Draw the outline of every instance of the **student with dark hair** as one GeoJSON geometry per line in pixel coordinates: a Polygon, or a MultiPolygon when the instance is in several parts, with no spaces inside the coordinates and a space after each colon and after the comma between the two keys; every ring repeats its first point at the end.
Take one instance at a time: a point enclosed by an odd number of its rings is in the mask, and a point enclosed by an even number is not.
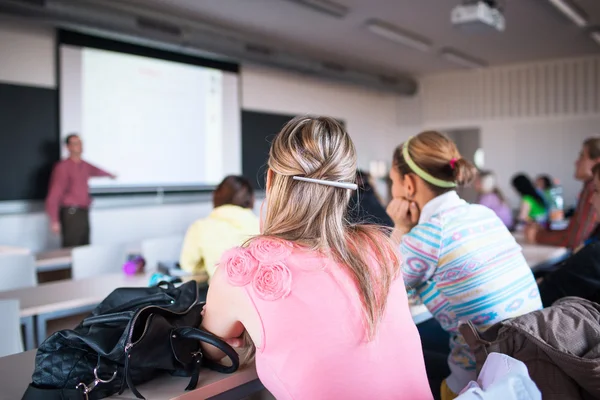
{"type": "Polygon", "coordinates": [[[552,178],[548,175],[539,175],[535,181],[535,186],[538,191],[538,193],[542,196],[546,203],[547,208],[550,208],[552,203],[552,197],[550,191],[554,186],[552,178]]]}
{"type": "Polygon", "coordinates": [[[259,220],[252,210],[254,205],[254,191],[249,181],[242,176],[227,176],[217,187],[213,194],[213,210],[208,216],[193,223],[188,230],[184,242],[180,258],[180,265],[182,269],[194,274],[205,272],[211,277],[218,261],[224,252],[232,247],[239,246],[252,237],[259,234],[259,220]]]}
{"type": "Polygon", "coordinates": [[[584,183],[583,189],[579,197],[576,209],[566,229],[552,231],[546,230],[535,224],[528,226],[525,231],[525,236],[530,243],[552,246],[564,247],[573,250],[581,246],[586,239],[593,231],[596,227],[597,223],[597,214],[591,204],[591,200],[594,190],[592,179],[592,168],[600,162],[600,137],[593,137],[588,139],[584,142],[580,153],[575,165],[575,179],[584,183]]]}
{"type": "Polygon", "coordinates": [[[529,178],[523,174],[519,174],[514,177],[512,181],[513,188],[521,196],[521,205],[518,220],[521,222],[534,222],[545,223],[547,220],[548,212],[545,200],[535,187],[529,178]]]}
{"type": "Polygon", "coordinates": [[[535,184],[536,188],[543,192],[550,190],[553,186],[552,178],[550,176],[546,175],[541,175],[536,178],[535,184]]]}
{"type": "Polygon", "coordinates": [[[62,247],[74,247],[90,244],[89,208],[91,204],[91,199],[89,192],[88,180],[92,177],[108,177],[115,179],[114,175],[88,163],[82,159],[83,148],[81,138],[76,134],[69,134],[64,141],[69,153],[69,157],[57,163],[53,170],[46,200],[46,211],[49,217],[52,233],[61,234],[62,240],[62,247]]]}
{"type": "Polygon", "coordinates": [[[348,209],[348,217],[351,223],[356,224],[372,224],[390,227],[393,227],[393,223],[382,204],[369,180],[369,174],[361,170],[357,170],[356,177],[356,182],[358,186],[358,193],[351,197],[348,209]]]}

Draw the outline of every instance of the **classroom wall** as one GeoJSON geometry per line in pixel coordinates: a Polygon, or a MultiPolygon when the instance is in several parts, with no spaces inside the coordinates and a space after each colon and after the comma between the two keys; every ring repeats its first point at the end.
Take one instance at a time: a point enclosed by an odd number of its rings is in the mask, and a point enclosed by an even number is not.
{"type": "MultiPolygon", "coordinates": [[[[313,77],[255,66],[244,65],[241,72],[242,108],[250,110],[297,114],[304,113],[327,114],[344,120],[358,150],[359,165],[365,169],[372,160],[390,160],[392,149],[411,135],[423,129],[480,129],[482,145],[486,153],[486,167],[496,171],[503,189],[515,206],[518,200],[507,183],[514,172],[521,171],[534,175],[546,171],[564,182],[567,202],[575,202],[580,185],[572,180],[573,163],[583,139],[597,132],[600,121],[600,58],[588,58],[494,68],[478,71],[468,71],[424,77],[421,81],[421,94],[412,100],[355,86],[324,81],[313,77]]],[[[136,242],[144,238],[184,232],[189,222],[208,214],[211,202],[200,201],[195,203],[143,205],[138,207],[104,208],[99,204],[91,213],[93,243],[136,242]]],[[[0,26],[0,81],[35,86],[56,87],[53,30],[41,27],[5,25],[0,26]]],[[[21,245],[37,251],[58,246],[57,238],[49,235],[47,221],[42,211],[10,215],[0,215],[0,244],[21,245]]]]}
{"type": "MultiPolygon", "coordinates": [[[[250,110],[299,114],[306,113],[325,114],[340,118],[345,121],[358,149],[360,166],[367,168],[371,159],[388,160],[391,156],[392,148],[417,130],[419,120],[411,108],[412,102],[391,94],[386,94],[356,86],[333,83],[300,75],[251,66],[242,66],[241,78],[242,108],[250,110]]],[[[103,201],[97,201],[91,212],[92,243],[100,244],[116,242],[136,243],[144,238],[183,233],[191,221],[208,214],[212,205],[208,200],[185,204],[172,204],[142,205],[138,207],[109,208],[103,207],[103,201]]],[[[10,67],[0,62],[0,81],[31,85],[43,84],[55,87],[54,35],[50,29],[26,27],[0,26],[0,61],[19,55],[10,67]],[[12,45],[5,45],[8,40],[12,45]],[[37,57],[39,51],[43,56],[37,57]]],[[[21,214],[0,215],[0,244],[24,246],[37,251],[58,247],[58,238],[49,234],[47,219],[41,211],[21,214]]]]}
{"type": "Polygon", "coordinates": [[[256,66],[243,66],[242,71],[242,103],[244,110],[263,111],[287,114],[315,114],[328,115],[344,120],[357,149],[359,167],[368,169],[370,160],[391,160],[393,149],[405,139],[420,129],[420,116],[413,113],[414,103],[419,100],[403,98],[397,95],[368,89],[362,87],[322,80],[314,77],[256,66]]]}
{"type": "Polygon", "coordinates": [[[496,172],[501,188],[514,206],[518,206],[518,197],[510,185],[510,179],[516,172],[524,172],[532,176],[542,173],[547,173],[560,180],[564,187],[567,204],[574,204],[582,184],[573,180],[574,164],[583,141],[588,137],[600,134],[600,57],[585,57],[572,59],[513,65],[470,71],[464,71],[428,76],[421,80],[421,112],[423,128],[445,130],[471,128],[480,129],[482,146],[486,157],[486,168],[496,172]]]}

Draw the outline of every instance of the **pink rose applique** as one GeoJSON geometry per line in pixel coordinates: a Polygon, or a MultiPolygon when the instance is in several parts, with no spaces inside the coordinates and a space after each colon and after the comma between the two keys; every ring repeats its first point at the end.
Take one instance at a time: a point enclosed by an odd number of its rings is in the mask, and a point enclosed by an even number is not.
{"type": "Polygon", "coordinates": [[[256,259],[245,248],[237,247],[226,252],[223,257],[222,264],[226,269],[226,272],[230,283],[235,286],[244,286],[251,282],[253,276],[256,269],[257,263],[256,259]]]}
{"type": "Polygon", "coordinates": [[[274,239],[259,239],[252,241],[249,247],[251,253],[259,262],[272,263],[283,260],[291,254],[292,250],[292,245],[286,241],[274,239]]]}
{"type": "Polygon", "coordinates": [[[290,271],[287,266],[280,262],[270,263],[260,264],[256,272],[252,281],[252,284],[255,291],[260,298],[267,301],[273,301],[285,297],[290,294],[291,288],[292,276],[290,271]]]}

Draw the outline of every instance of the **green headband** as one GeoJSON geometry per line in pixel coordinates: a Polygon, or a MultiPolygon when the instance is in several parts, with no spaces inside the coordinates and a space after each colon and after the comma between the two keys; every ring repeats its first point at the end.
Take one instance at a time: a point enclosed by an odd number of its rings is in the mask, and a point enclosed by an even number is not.
{"type": "Polygon", "coordinates": [[[414,162],[410,156],[409,151],[409,143],[412,138],[411,136],[404,144],[403,147],[403,157],[405,161],[411,170],[422,179],[435,186],[443,188],[453,188],[458,185],[454,182],[445,181],[434,177],[422,169],[414,162]]]}

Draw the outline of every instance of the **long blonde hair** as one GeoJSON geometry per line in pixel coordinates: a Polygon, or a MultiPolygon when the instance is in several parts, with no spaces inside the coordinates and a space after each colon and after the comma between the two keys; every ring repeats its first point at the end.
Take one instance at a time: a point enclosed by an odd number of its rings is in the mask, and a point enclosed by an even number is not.
{"type": "Polygon", "coordinates": [[[364,225],[350,225],[346,218],[347,207],[352,194],[351,190],[293,180],[294,176],[345,182],[355,182],[357,164],[355,147],[348,134],[338,121],[329,117],[316,117],[302,116],[289,121],[277,136],[271,146],[268,165],[273,174],[266,201],[266,216],[263,229],[263,235],[287,240],[330,255],[341,265],[345,266],[358,288],[364,313],[367,338],[372,339],[376,332],[378,323],[383,316],[391,283],[398,275],[400,262],[393,244],[386,233],[379,227],[364,225]]]}

